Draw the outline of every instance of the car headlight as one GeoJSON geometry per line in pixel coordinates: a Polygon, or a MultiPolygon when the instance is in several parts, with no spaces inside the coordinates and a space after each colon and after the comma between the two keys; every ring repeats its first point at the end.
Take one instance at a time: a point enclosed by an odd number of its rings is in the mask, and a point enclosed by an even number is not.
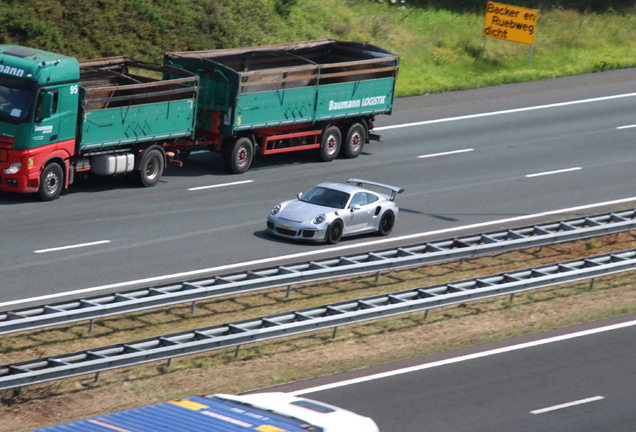
{"type": "Polygon", "coordinates": [[[282,205],[278,204],[271,210],[270,215],[276,215],[280,210],[282,205]]]}
{"type": "Polygon", "coordinates": [[[326,216],[325,214],[321,214],[317,216],[312,220],[313,225],[314,224],[321,224],[326,220],[326,216]]]}
{"type": "Polygon", "coordinates": [[[12,163],[9,168],[5,169],[4,172],[6,174],[15,174],[19,172],[21,168],[22,163],[12,163]]]}

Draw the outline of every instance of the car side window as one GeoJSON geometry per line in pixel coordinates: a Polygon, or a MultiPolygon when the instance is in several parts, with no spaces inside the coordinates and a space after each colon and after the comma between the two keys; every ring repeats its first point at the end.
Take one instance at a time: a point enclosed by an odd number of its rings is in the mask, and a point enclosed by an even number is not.
{"type": "Polygon", "coordinates": [[[362,206],[363,206],[367,204],[367,197],[365,192],[357,192],[353,197],[349,205],[349,208],[352,208],[357,205],[362,206]]]}
{"type": "Polygon", "coordinates": [[[353,208],[353,206],[357,205],[364,206],[372,203],[378,200],[378,197],[372,194],[365,192],[359,192],[355,194],[350,203],[349,208],[353,208]]]}

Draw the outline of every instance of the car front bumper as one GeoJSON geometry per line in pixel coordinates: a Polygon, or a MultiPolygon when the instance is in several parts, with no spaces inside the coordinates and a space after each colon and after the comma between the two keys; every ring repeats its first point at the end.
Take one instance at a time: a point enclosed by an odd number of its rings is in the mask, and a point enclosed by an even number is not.
{"type": "Polygon", "coordinates": [[[269,216],[267,220],[267,227],[265,231],[278,237],[294,240],[300,240],[314,242],[324,242],[326,236],[328,225],[325,223],[318,225],[305,222],[296,222],[277,218],[269,216]]]}

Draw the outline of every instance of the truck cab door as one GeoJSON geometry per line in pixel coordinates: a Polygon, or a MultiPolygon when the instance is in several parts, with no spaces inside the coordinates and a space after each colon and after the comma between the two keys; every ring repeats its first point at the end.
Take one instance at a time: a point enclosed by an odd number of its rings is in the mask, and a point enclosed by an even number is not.
{"type": "Polygon", "coordinates": [[[36,107],[34,117],[34,127],[31,140],[34,145],[41,146],[58,142],[59,136],[60,116],[58,115],[59,93],[57,89],[51,90],[41,89],[36,100],[36,107]]]}
{"type": "Polygon", "coordinates": [[[32,137],[33,144],[38,146],[60,142],[76,140],[78,110],[79,84],[62,84],[60,85],[53,85],[40,89],[36,99],[36,103],[34,117],[34,129],[32,137]]]}

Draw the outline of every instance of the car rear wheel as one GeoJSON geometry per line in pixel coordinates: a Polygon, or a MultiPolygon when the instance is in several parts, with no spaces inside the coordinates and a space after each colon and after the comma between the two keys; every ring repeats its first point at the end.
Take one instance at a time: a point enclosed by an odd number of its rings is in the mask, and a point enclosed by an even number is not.
{"type": "Polygon", "coordinates": [[[327,230],[327,235],[326,239],[328,244],[334,244],[338,243],[341,239],[343,234],[343,222],[340,220],[335,220],[330,225],[327,230]]]}
{"type": "Polygon", "coordinates": [[[392,211],[388,210],[382,215],[379,226],[378,231],[378,235],[382,236],[386,236],[390,234],[394,226],[395,222],[395,216],[392,211]]]}

